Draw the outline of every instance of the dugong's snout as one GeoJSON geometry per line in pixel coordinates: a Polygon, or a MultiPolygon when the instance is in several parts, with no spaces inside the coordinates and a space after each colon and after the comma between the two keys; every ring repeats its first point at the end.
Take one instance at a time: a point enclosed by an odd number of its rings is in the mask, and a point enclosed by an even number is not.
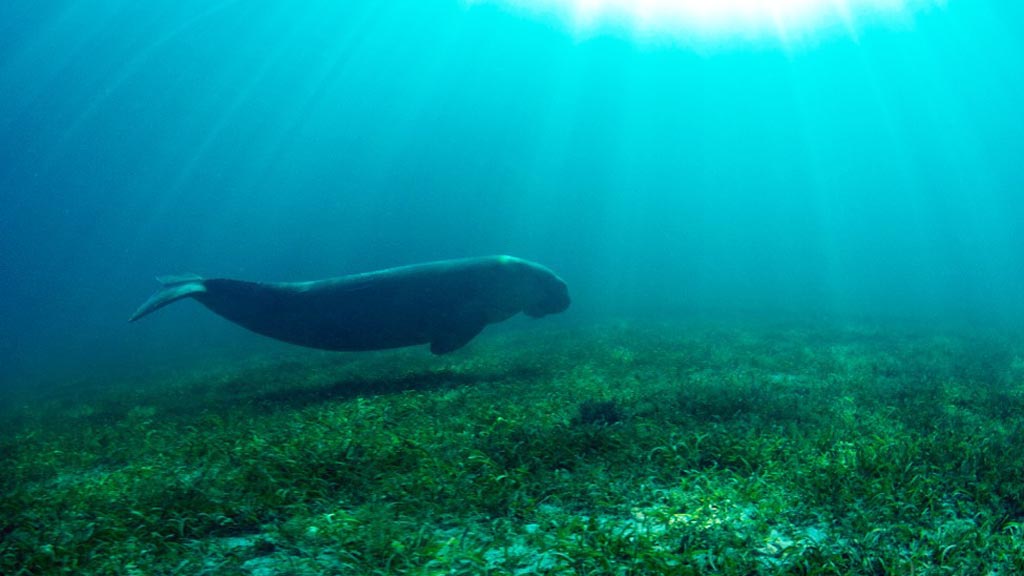
{"type": "Polygon", "coordinates": [[[524,307],[524,313],[528,316],[536,318],[565,311],[570,306],[570,299],[566,283],[552,273],[548,272],[539,278],[533,300],[524,307]]]}

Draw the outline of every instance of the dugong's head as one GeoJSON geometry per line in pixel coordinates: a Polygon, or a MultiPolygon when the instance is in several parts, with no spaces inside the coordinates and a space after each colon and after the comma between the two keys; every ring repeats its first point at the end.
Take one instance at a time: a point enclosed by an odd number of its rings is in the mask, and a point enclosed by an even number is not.
{"type": "Polygon", "coordinates": [[[570,299],[566,283],[549,269],[539,264],[525,260],[508,256],[502,256],[503,264],[515,271],[515,282],[519,287],[519,296],[523,313],[534,318],[562,312],[570,306],[570,299]]]}

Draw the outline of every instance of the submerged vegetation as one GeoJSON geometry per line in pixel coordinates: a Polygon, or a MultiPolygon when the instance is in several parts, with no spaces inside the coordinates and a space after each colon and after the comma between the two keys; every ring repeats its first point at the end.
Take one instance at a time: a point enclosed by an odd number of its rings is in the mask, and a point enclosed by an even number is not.
{"type": "Polygon", "coordinates": [[[515,574],[1009,574],[1024,570],[1024,346],[1006,338],[854,328],[745,327],[711,328],[625,324],[554,332],[490,334],[461,353],[438,359],[419,349],[360,355],[301,353],[144,385],[116,386],[25,400],[3,410],[0,441],[0,574],[515,574]]]}

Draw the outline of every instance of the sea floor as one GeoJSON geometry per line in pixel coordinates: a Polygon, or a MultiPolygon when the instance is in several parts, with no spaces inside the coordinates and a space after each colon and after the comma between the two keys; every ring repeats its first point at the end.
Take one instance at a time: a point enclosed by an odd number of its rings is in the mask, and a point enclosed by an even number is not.
{"type": "Polygon", "coordinates": [[[457,354],[437,358],[420,349],[364,354],[289,352],[144,382],[120,382],[38,395],[0,410],[0,574],[233,574],[259,576],[340,574],[495,575],[709,574],[1024,574],[1024,340],[1005,337],[903,327],[768,324],[727,326],[620,322],[585,327],[487,332],[457,354]]]}

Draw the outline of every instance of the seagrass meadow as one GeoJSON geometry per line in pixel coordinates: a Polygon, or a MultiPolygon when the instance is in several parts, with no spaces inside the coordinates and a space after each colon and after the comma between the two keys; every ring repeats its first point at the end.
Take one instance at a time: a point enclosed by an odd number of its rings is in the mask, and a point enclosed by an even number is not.
{"type": "Polygon", "coordinates": [[[1024,569],[1024,338],[1003,332],[823,322],[623,322],[495,331],[452,356],[434,357],[419,349],[363,354],[326,354],[290,349],[227,363],[154,375],[154,381],[83,381],[9,398],[0,420],[0,573],[12,575],[77,574],[216,574],[269,575],[360,574],[625,575],[648,574],[1015,574],[1024,569]]]}

